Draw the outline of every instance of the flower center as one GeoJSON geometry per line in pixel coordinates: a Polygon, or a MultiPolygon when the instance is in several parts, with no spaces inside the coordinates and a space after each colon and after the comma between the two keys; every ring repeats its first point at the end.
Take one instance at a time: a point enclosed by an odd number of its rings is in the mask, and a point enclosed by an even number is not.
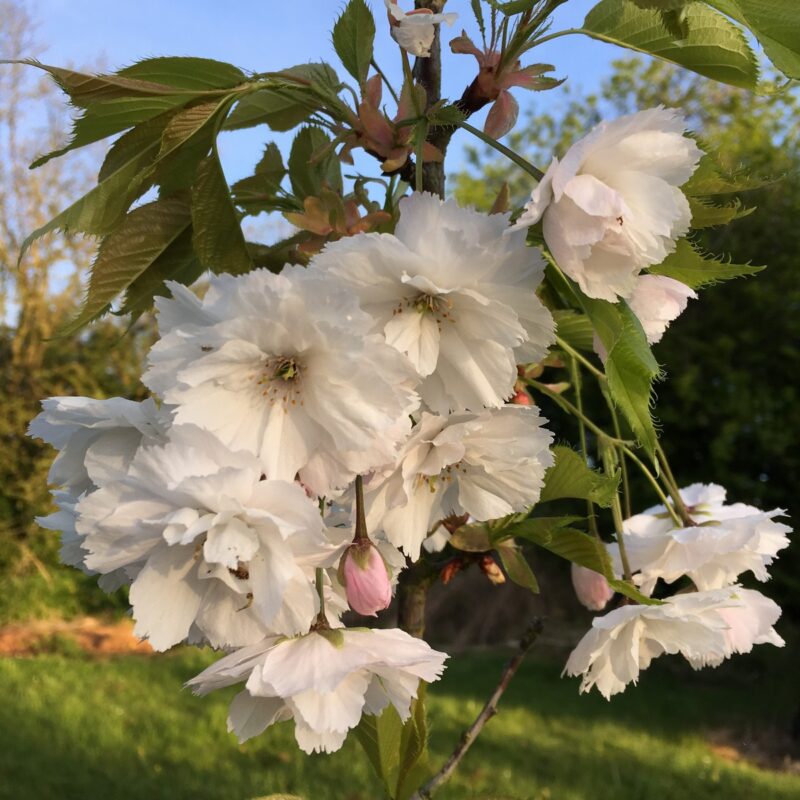
{"type": "Polygon", "coordinates": [[[393,311],[393,316],[403,313],[406,308],[411,309],[420,314],[432,315],[440,329],[443,321],[454,323],[456,319],[452,316],[453,304],[451,299],[441,295],[433,295],[425,293],[421,293],[413,297],[407,298],[399,303],[393,311]]]}
{"type": "Polygon", "coordinates": [[[295,356],[277,356],[265,360],[257,385],[263,387],[262,392],[270,404],[281,403],[285,409],[298,403],[302,406],[305,402],[301,399],[303,380],[303,366],[295,356]]]}

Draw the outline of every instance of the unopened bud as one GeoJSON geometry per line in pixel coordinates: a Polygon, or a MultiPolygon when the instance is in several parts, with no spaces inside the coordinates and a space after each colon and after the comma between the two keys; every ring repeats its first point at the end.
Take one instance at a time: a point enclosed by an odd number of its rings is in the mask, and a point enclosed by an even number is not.
{"type": "Polygon", "coordinates": [[[340,563],[339,572],[340,581],[344,584],[349,605],[357,613],[367,616],[375,616],[377,612],[388,607],[392,597],[392,588],[386,565],[377,548],[368,540],[361,540],[354,543],[347,548],[340,563]]]}
{"type": "Polygon", "coordinates": [[[498,585],[505,583],[506,579],[502,571],[492,556],[488,555],[485,555],[481,557],[479,564],[481,570],[492,583],[498,585]]]}
{"type": "Polygon", "coordinates": [[[590,610],[595,611],[602,611],[613,597],[614,593],[604,575],[574,563],[571,566],[571,574],[573,586],[577,597],[580,603],[590,610]]]}
{"type": "Polygon", "coordinates": [[[463,559],[459,557],[450,561],[441,569],[440,576],[442,583],[445,584],[449,583],[465,566],[463,559]]]}
{"type": "Polygon", "coordinates": [[[534,404],[532,399],[528,392],[522,388],[515,388],[515,392],[510,401],[511,404],[526,406],[530,406],[534,404]]]}

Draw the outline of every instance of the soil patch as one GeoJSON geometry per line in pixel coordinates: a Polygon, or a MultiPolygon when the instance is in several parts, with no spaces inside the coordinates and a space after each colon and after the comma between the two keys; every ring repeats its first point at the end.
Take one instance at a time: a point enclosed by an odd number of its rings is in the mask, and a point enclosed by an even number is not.
{"type": "Polygon", "coordinates": [[[81,652],[93,655],[111,655],[135,653],[149,654],[153,652],[151,646],[133,635],[133,622],[129,620],[109,622],[90,617],[84,617],[72,620],[38,620],[25,623],[15,623],[0,628],[0,657],[34,656],[49,653],[77,654],[81,652]]]}
{"type": "Polygon", "coordinates": [[[712,731],[707,738],[715,755],[730,762],[748,762],[762,768],[800,775],[800,746],[788,731],[773,728],[763,727],[746,731],[727,729],[720,729],[712,731]]]}

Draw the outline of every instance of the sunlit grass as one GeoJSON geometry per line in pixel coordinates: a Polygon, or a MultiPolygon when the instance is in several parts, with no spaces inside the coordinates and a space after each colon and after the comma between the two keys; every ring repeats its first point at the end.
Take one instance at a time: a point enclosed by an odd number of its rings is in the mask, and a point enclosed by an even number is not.
{"type": "MultiPolygon", "coordinates": [[[[306,757],[297,750],[288,724],[240,747],[224,728],[229,692],[200,700],[179,687],[210,660],[209,654],[188,650],[157,657],[129,656],[103,660],[48,655],[30,659],[0,660],[0,799],[5,800],[243,800],[286,791],[311,800],[378,800],[383,795],[353,740],[334,756],[306,757]]],[[[699,676],[676,674],[660,665],[649,673],[640,686],[610,704],[595,696],[579,697],[575,681],[560,680],[557,661],[541,660],[526,663],[501,704],[501,714],[491,721],[450,785],[437,797],[530,800],[680,800],[788,800],[800,797],[800,778],[718,758],[704,737],[707,729],[776,723],[792,715],[790,688],[771,677],[707,672],[699,676]]],[[[444,680],[430,691],[433,764],[442,762],[500,674],[502,656],[454,657],[444,680]]]]}

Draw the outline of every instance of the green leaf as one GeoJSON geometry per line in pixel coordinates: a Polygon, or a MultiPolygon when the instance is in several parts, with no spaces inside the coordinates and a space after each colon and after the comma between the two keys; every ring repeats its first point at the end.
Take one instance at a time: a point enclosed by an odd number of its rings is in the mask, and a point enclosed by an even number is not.
{"type": "Polygon", "coordinates": [[[242,274],[252,270],[252,264],[238,217],[232,202],[228,185],[216,152],[203,159],[198,168],[196,180],[192,187],[192,222],[194,233],[194,247],[199,261],[206,268],[216,273],[242,274]]]}
{"type": "Polygon", "coordinates": [[[132,153],[127,161],[119,161],[117,168],[108,174],[86,194],[26,238],[20,250],[20,260],[32,243],[45,234],[60,229],[68,234],[81,233],[100,235],[107,233],[114,227],[133,201],[143,193],[149,185],[145,171],[154,161],[157,155],[158,139],[143,143],[142,149],[132,153]]]}
{"type": "Polygon", "coordinates": [[[481,0],[471,0],[471,7],[483,39],[486,39],[486,29],[483,11],[481,3],[481,0]]]}
{"type": "Polygon", "coordinates": [[[505,3],[498,0],[488,0],[490,6],[495,8],[508,16],[519,14],[532,9],[540,0],[507,0],[505,3]]]}
{"type": "Polygon", "coordinates": [[[245,80],[244,73],[231,65],[206,59],[186,58],[156,58],[139,62],[112,75],[93,76],[27,61],[48,71],[75,103],[85,109],[84,114],[74,120],[70,140],[65,146],[38,158],[31,166],[35,168],[54,158],[130,128],[188,103],[202,94],[236,86],[245,80]]]}
{"type": "Polygon", "coordinates": [[[364,714],[354,730],[355,735],[365,752],[376,773],[381,780],[389,796],[394,799],[398,778],[401,746],[403,735],[403,724],[394,706],[390,704],[379,716],[364,714]]]}
{"type": "Polygon", "coordinates": [[[724,225],[751,214],[756,208],[745,208],[738,198],[725,205],[716,205],[709,201],[698,197],[689,197],[689,203],[692,216],[691,225],[692,229],[699,229],[724,225]]]}
{"type": "Polygon", "coordinates": [[[493,548],[493,544],[489,528],[487,527],[486,523],[470,523],[472,524],[462,525],[454,532],[449,541],[449,544],[456,549],[466,552],[487,552],[493,548]]]}
{"type": "Polygon", "coordinates": [[[59,330],[59,336],[71,335],[110,309],[113,300],[162,256],[174,241],[189,228],[191,217],[188,204],[181,200],[173,198],[149,203],[131,211],[114,231],[103,239],[92,267],[86,299],[78,316],[59,330]]]}
{"type": "Polygon", "coordinates": [[[343,188],[340,163],[333,149],[332,141],[320,127],[308,126],[300,130],[294,140],[288,162],[290,178],[294,194],[301,199],[310,196],[319,196],[323,188],[329,188],[341,192],[343,188]]]}
{"type": "Polygon", "coordinates": [[[454,104],[437,104],[426,113],[426,117],[430,126],[435,127],[441,126],[450,127],[456,127],[466,120],[466,114],[454,104]]]}
{"type": "Polygon", "coordinates": [[[169,194],[182,189],[187,189],[192,185],[200,162],[208,155],[214,144],[220,118],[226,114],[232,100],[228,96],[188,107],[175,114],[169,121],[163,132],[158,160],[154,167],[153,181],[161,185],[162,193],[169,194]]]}
{"type": "Polygon", "coordinates": [[[373,54],[373,48],[376,29],[372,14],[364,0],[350,0],[334,26],[332,36],[333,45],[344,67],[361,85],[365,84],[373,54]]]}
{"type": "Polygon", "coordinates": [[[243,71],[231,64],[210,59],[193,57],[156,57],[142,60],[117,72],[117,76],[199,92],[230,88],[246,82],[246,77],[243,71]]]}
{"type": "Polygon", "coordinates": [[[641,9],[627,0],[602,0],[586,15],[581,32],[591,37],[669,61],[717,81],[748,89],[755,89],[758,78],[758,64],[743,32],[726,18],[715,11],[699,3],[693,3],[684,10],[689,36],[678,41],[666,30],[657,11],[641,9]]]}
{"type": "Polygon", "coordinates": [[[650,273],[667,276],[679,281],[695,289],[711,284],[740,277],[754,275],[766,268],[749,264],[737,264],[704,254],[687,239],[681,239],[677,244],[676,250],[659,265],[649,268],[650,273]]]}
{"type": "Polygon", "coordinates": [[[126,291],[123,305],[117,313],[121,315],[131,314],[133,320],[137,319],[140,315],[151,308],[155,297],[167,295],[166,280],[174,281],[189,286],[197,280],[205,270],[195,254],[192,241],[193,235],[191,227],[187,228],[147,269],[129,285],[126,291]]]}
{"type": "Polygon", "coordinates": [[[683,185],[682,190],[688,197],[709,196],[754,190],[774,183],[777,178],[750,175],[742,171],[734,173],[725,170],[713,155],[707,153],[702,156],[697,168],[687,183],[683,185]]]}
{"type": "Polygon", "coordinates": [[[98,174],[98,182],[105,180],[130,160],[145,150],[160,143],[165,128],[171,116],[169,113],[161,116],[137,126],[121,136],[114,142],[105,157],[98,174]]]}
{"type": "Polygon", "coordinates": [[[576,350],[593,351],[593,329],[592,324],[588,316],[569,309],[559,309],[552,312],[556,323],[557,336],[576,350]]]}
{"type": "Polygon", "coordinates": [[[256,214],[277,209],[295,209],[295,204],[283,198],[277,196],[286,171],[280,151],[274,143],[268,143],[262,156],[255,168],[254,174],[238,181],[231,187],[235,203],[249,214],[256,214]]]}
{"type": "Polygon", "coordinates": [[[621,410],[638,441],[651,458],[655,460],[656,430],[650,411],[653,392],[653,381],[662,374],[653,356],[640,322],[623,300],[615,304],[590,298],[575,289],[573,284],[557,269],[550,265],[547,269],[548,280],[555,289],[583,309],[590,319],[594,329],[607,353],[605,368],[609,393],[614,403],[621,410]]]}
{"type": "Polygon", "coordinates": [[[70,98],[71,102],[77,106],[85,108],[99,101],[115,98],[175,94],[174,87],[113,75],[92,75],[65,68],[44,64],[33,59],[13,60],[0,60],[0,64],[9,63],[27,64],[47,72],[70,98]]]}
{"type": "Polygon", "coordinates": [[[392,797],[398,800],[409,800],[416,790],[429,776],[430,771],[428,761],[428,729],[425,702],[426,692],[426,684],[420,680],[418,688],[417,698],[412,701],[410,718],[404,723],[402,732],[396,789],[392,797]]]}
{"type": "Polygon", "coordinates": [[[248,94],[239,100],[224,125],[225,130],[236,130],[265,124],[275,131],[288,131],[303,122],[321,106],[318,101],[306,88],[286,88],[282,89],[264,89],[248,94]]]}
{"type": "Polygon", "coordinates": [[[574,521],[575,517],[532,517],[507,528],[509,535],[528,540],[569,561],[591,569],[605,576],[612,588],[639,603],[649,605],[660,603],[644,595],[632,585],[614,576],[612,562],[604,544],[597,538],[568,526],[574,521]]]}
{"type": "Polygon", "coordinates": [[[538,582],[528,562],[523,553],[513,541],[506,541],[496,545],[496,549],[506,573],[513,582],[535,593],[540,593],[538,582]]]}
{"type": "Polygon", "coordinates": [[[797,0],[705,0],[708,4],[749,28],[764,48],[765,52],[776,67],[789,77],[800,80],[800,17],[797,0]]]}
{"type": "Polygon", "coordinates": [[[661,371],[653,356],[640,322],[624,301],[612,304],[602,300],[593,299],[574,293],[591,321],[608,354],[605,364],[609,393],[616,406],[621,410],[641,446],[654,458],[657,435],[651,412],[654,379],[660,377],[661,371]]]}
{"type": "Polygon", "coordinates": [[[98,102],[90,106],[82,116],[74,120],[70,140],[62,147],[39,157],[30,165],[32,169],[39,167],[51,160],[73,150],[83,147],[153,119],[182,105],[192,99],[192,95],[170,95],[150,97],[119,98],[98,102]]]}
{"type": "Polygon", "coordinates": [[[560,445],[553,448],[556,463],[546,471],[544,484],[540,497],[540,502],[550,501],[567,498],[585,499],[606,508],[610,507],[618,489],[620,476],[609,476],[604,473],[590,469],[581,455],[568,447],[560,445]]]}
{"type": "Polygon", "coordinates": [[[277,274],[288,263],[294,263],[291,257],[294,250],[298,245],[308,240],[310,234],[305,231],[300,231],[292,236],[269,246],[258,243],[247,243],[248,250],[256,268],[265,268],[277,274]]]}
{"type": "Polygon", "coordinates": [[[339,119],[346,119],[348,111],[338,97],[340,82],[334,69],[324,62],[299,65],[274,74],[275,85],[246,95],[236,105],[223,126],[227,131],[265,124],[275,131],[288,131],[308,119],[315,112],[327,107],[339,119]]]}

